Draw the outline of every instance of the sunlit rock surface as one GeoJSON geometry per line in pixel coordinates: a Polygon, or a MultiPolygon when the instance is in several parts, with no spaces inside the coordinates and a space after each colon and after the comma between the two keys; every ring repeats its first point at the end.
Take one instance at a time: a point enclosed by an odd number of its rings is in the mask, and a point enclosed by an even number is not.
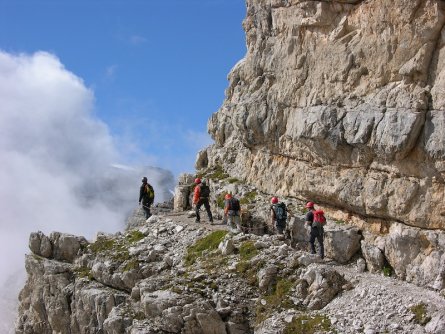
{"type": "Polygon", "coordinates": [[[363,216],[402,221],[410,226],[445,229],[444,184],[445,162],[445,2],[437,0],[311,1],[247,0],[247,16],[243,22],[248,48],[246,56],[230,72],[226,98],[221,108],[209,119],[208,128],[216,143],[199,155],[197,168],[220,165],[227,171],[266,192],[301,197],[333,206],[363,216]]]}

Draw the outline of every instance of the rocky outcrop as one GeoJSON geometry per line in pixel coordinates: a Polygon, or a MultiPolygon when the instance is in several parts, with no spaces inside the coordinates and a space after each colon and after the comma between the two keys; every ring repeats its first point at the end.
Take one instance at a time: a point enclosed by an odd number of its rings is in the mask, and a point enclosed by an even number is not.
{"type": "MultiPolygon", "coordinates": [[[[136,226],[133,218],[133,228],[113,235],[99,233],[93,243],[82,238],[61,233],[52,233],[49,237],[39,231],[30,235],[30,253],[26,258],[27,281],[19,297],[20,302],[16,333],[129,334],[170,333],[198,334],[302,332],[300,326],[308,321],[316,328],[344,333],[353,333],[367,329],[377,332],[412,333],[441,333],[445,325],[445,301],[440,294],[402,281],[384,277],[382,271],[374,273],[364,272],[364,260],[359,258],[356,265],[352,260],[347,267],[332,260],[323,261],[316,255],[309,254],[306,247],[291,247],[292,241],[280,235],[260,235],[228,232],[226,226],[196,224],[186,213],[173,212],[162,216],[154,216],[136,226]]],[[[405,257],[397,258],[405,238],[423,238],[421,228],[407,232],[402,224],[395,235],[400,235],[400,243],[374,238],[367,234],[363,236],[362,247],[377,248],[393,266],[396,274],[417,277],[413,268],[423,266],[425,280],[431,280],[442,268],[434,261],[437,257],[433,248],[442,242],[440,236],[428,235],[429,245],[425,240],[414,245],[412,251],[404,249],[405,257]],[[412,266],[405,265],[405,261],[411,261],[412,266]],[[387,244],[400,246],[391,248],[387,244]],[[409,256],[417,252],[417,257],[409,256]]],[[[358,229],[336,224],[329,220],[325,230],[326,237],[344,243],[343,248],[326,243],[326,253],[340,257],[341,252],[347,254],[357,243],[354,234],[358,229]]],[[[369,265],[368,253],[363,252],[369,265]]]]}
{"type": "Polygon", "coordinates": [[[244,180],[265,192],[314,200],[365,217],[379,218],[384,221],[399,221],[412,226],[430,229],[445,229],[445,79],[445,3],[440,0],[397,0],[353,1],[247,0],[247,15],[243,23],[248,49],[245,57],[231,70],[224,104],[209,120],[208,127],[215,144],[201,153],[196,161],[198,169],[220,166],[231,175],[244,180]]]}

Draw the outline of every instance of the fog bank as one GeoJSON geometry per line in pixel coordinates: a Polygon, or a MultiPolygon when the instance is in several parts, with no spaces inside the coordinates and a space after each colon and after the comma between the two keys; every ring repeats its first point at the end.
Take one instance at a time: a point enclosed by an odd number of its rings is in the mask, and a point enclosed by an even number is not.
{"type": "Polygon", "coordinates": [[[10,332],[14,314],[11,309],[24,280],[24,256],[27,250],[29,232],[40,230],[48,234],[53,231],[82,235],[90,239],[99,231],[112,232],[122,229],[126,216],[137,204],[141,176],[148,176],[155,188],[158,201],[165,199],[174,182],[173,174],[164,170],[155,168],[131,167],[120,165],[120,155],[106,125],[94,116],[94,95],[77,76],[67,70],[54,55],[42,51],[31,55],[13,55],[0,51],[0,174],[0,284],[0,324],[0,333],[10,332]]]}

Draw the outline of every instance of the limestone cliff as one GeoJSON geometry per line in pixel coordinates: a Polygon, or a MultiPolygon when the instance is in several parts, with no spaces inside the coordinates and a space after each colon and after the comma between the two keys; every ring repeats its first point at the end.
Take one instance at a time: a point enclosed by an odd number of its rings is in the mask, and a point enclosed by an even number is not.
{"type": "Polygon", "coordinates": [[[216,144],[199,153],[197,169],[221,166],[229,173],[266,192],[312,200],[361,216],[399,222],[416,227],[445,230],[445,2],[438,0],[343,0],[321,1],[293,0],[247,0],[247,14],[243,24],[246,34],[247,54],[230,72],[226,98],[220,110],[212,115],[207,127],[216,144]]]}

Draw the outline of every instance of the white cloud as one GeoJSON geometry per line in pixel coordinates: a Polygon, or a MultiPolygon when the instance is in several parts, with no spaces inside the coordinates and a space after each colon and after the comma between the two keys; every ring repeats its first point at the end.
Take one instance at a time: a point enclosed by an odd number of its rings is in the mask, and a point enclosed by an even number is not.
{"type": "Polygon", "coordinates": [[[145,175],[154,179],[164,177],[167,184],[170,176],[158,170],[126,168],[113,164],[119,162],[119,155],[106,125],[93,116],[94,95],[77,76],[66,70],[59,60],[52,54],[41,52],[30,55],[13,55],[0,51],[0,157],[0,259],[0,296],[15,294],[12,298],[3,298],[0,307],[0,323],[12,323],[5,308],[5,301],[16,299],[18,291],[1,287],[9,287],[10,274],[18,272],[24,278],[24,255],[27,251],[29,232],[40,230],[48,234],[52,231],[57,231],[93,237],[97,231],[111,232],[122,229],[126,215],[137,205],[140,176],[145,175]]]}

